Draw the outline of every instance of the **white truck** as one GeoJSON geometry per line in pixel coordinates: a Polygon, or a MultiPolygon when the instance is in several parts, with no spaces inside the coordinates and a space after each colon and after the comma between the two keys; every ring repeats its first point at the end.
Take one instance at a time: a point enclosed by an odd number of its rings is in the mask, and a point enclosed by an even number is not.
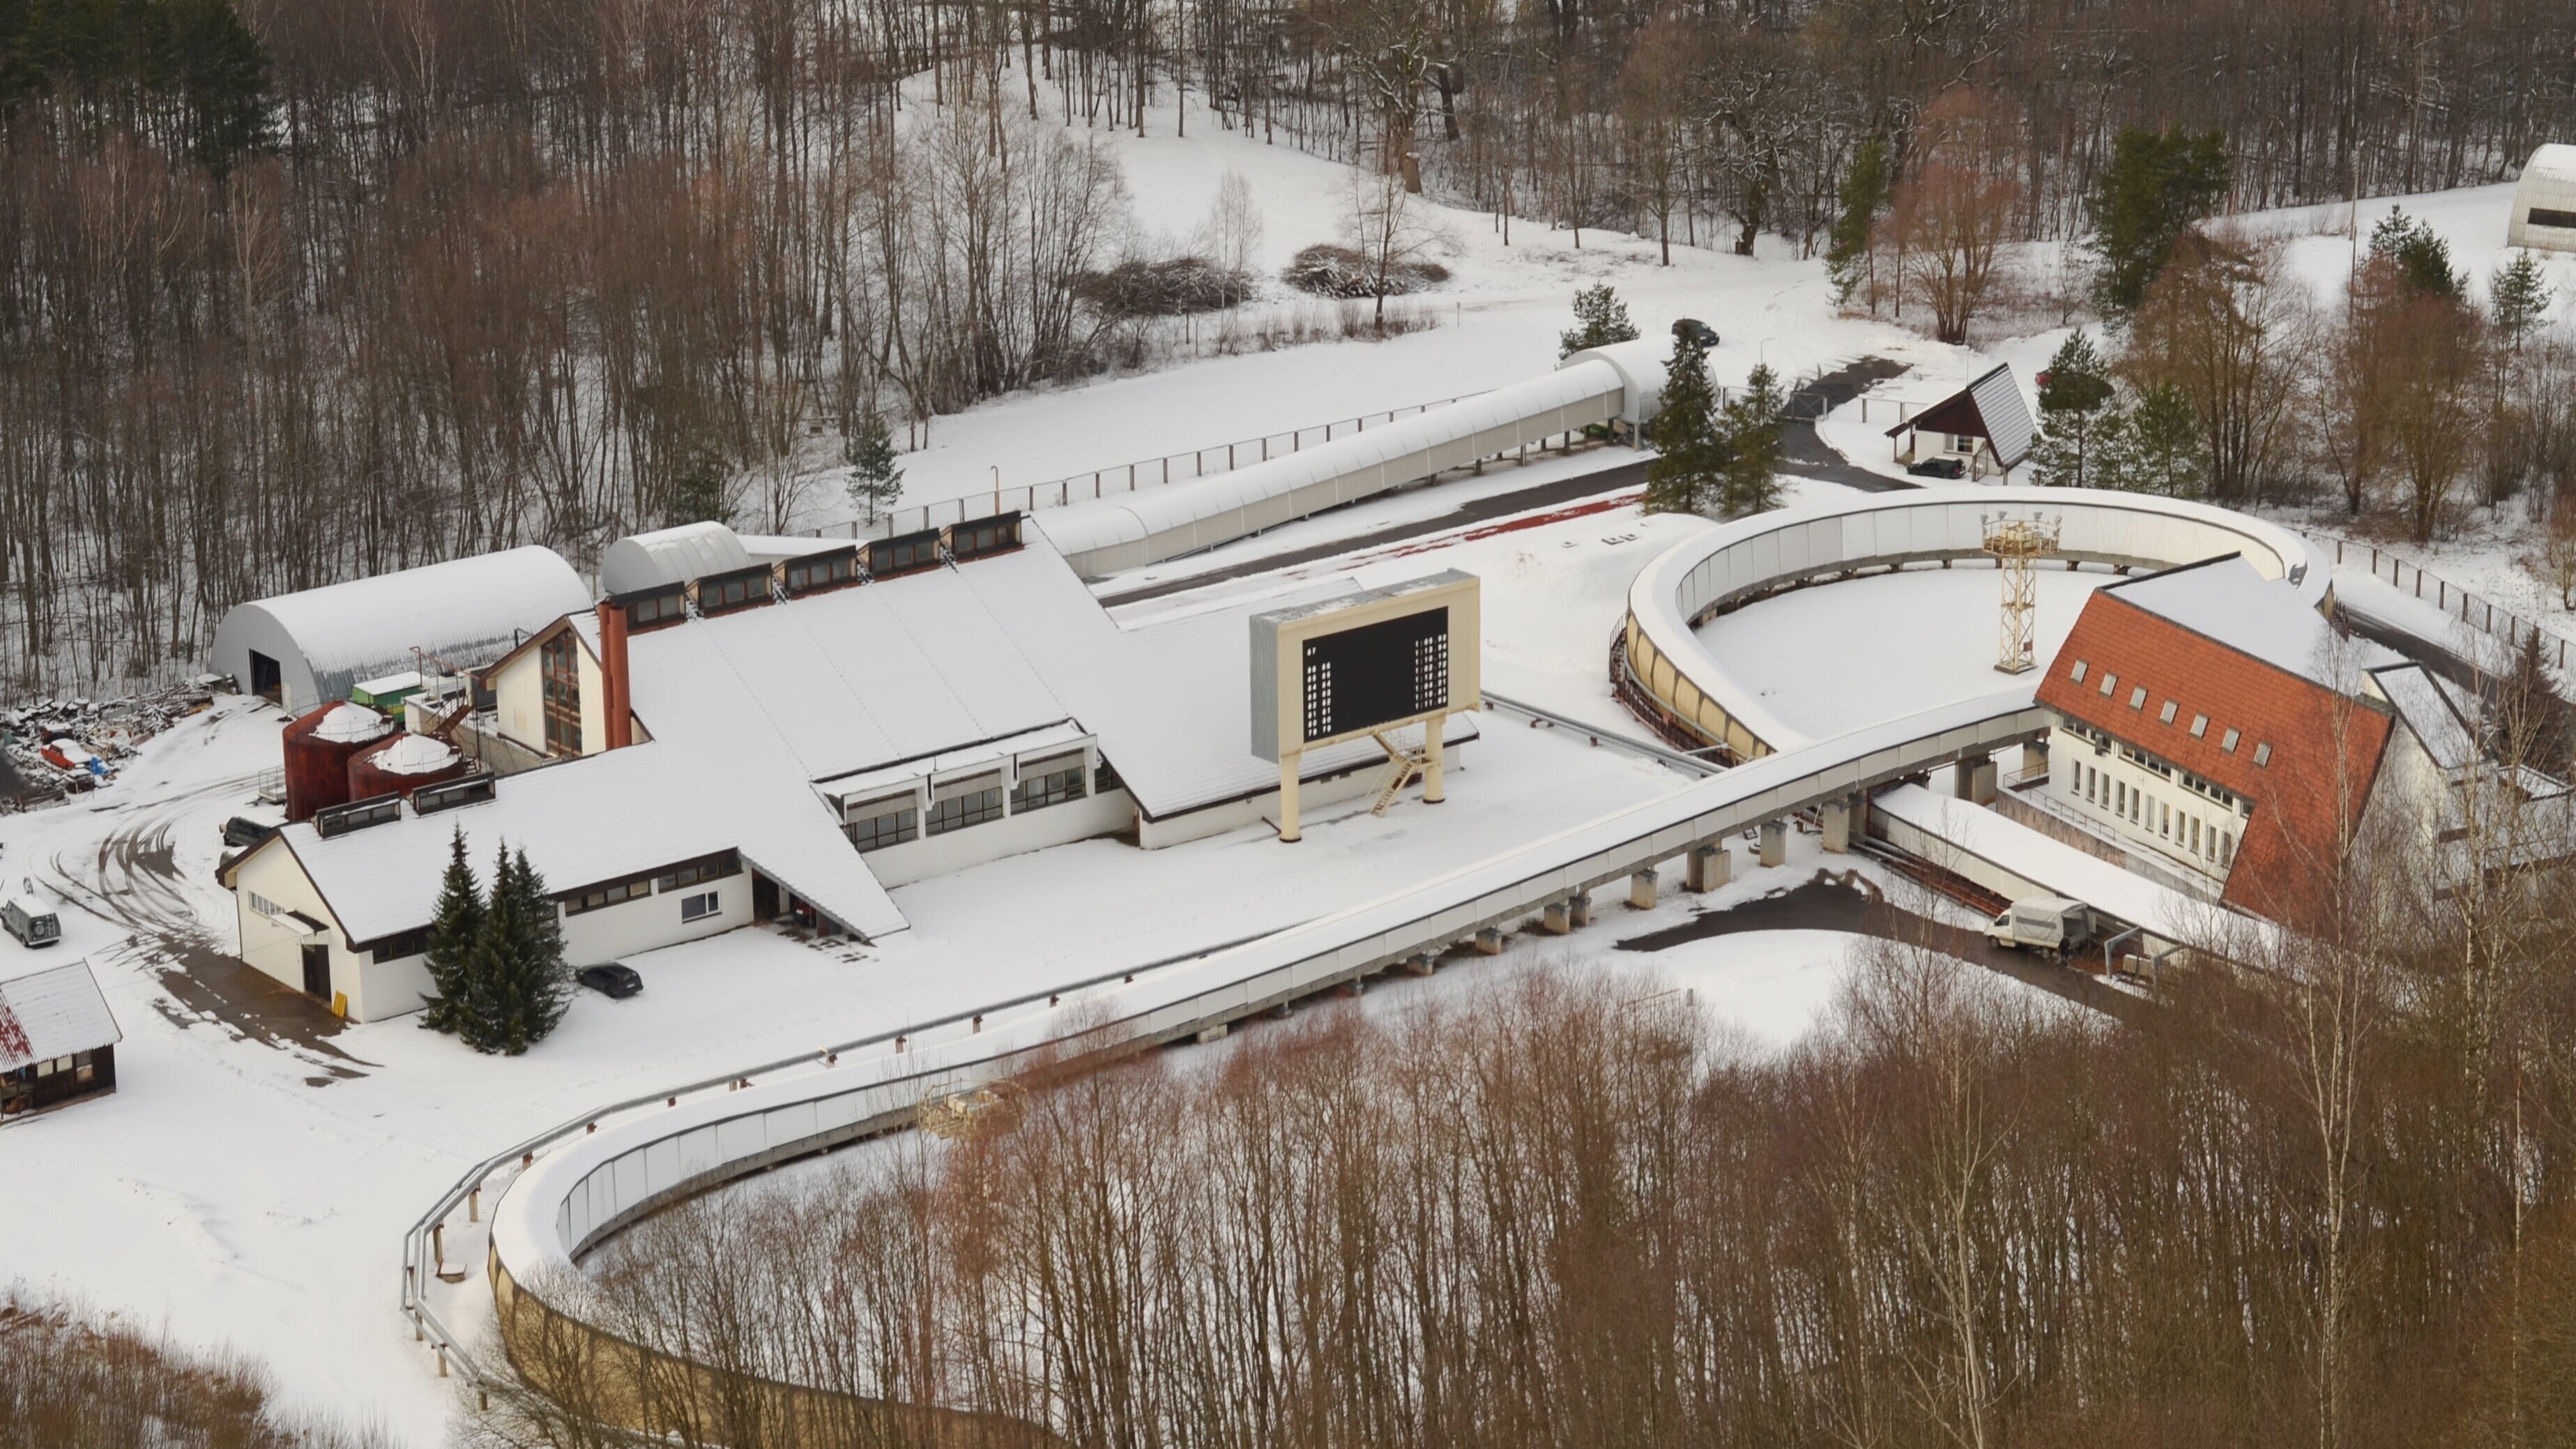
{"type": "Polygon", "coordinates": [[[2092,939],[2097,925],[2092,909],[2082,901],[2056,896],[2035,896],[2018,899],[1991,921],[1987,933],[1999,946],[2053,951],[2062,958],[2092,939]]]}

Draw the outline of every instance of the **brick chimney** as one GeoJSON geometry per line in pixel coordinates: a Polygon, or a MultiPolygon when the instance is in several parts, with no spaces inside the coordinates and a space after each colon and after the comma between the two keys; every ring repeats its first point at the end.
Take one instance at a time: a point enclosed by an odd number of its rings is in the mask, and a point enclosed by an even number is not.
{"type": "Polygon", "coordinates": [[[614,750],[633,744],[627,612],[622,604],[605,598],[598,605],[601,668],[604,690],[605,748],[614,750]]]}

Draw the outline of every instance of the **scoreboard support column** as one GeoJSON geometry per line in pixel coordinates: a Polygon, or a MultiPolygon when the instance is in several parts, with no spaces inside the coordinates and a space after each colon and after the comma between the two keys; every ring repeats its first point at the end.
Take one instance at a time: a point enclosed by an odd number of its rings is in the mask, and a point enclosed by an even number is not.
{"type": "Polygon", "coordinates": [[[1426,723],[1425,750],[1425,763],[1423,775],[1423,799],[1425,803],[1441,803],[1445,798],[1443,767],[1445,747],[1444,739],[1446,711],[1432,714],[1426,723]]]}
{"type": "Polygon", "coordinates": [[[1301,839],[1299,812],[1299,775],[1301,752],[1288,752],[1282,756],[1281,765],[1279,839],[1282,843],[1294,843],[1301,839]]]}

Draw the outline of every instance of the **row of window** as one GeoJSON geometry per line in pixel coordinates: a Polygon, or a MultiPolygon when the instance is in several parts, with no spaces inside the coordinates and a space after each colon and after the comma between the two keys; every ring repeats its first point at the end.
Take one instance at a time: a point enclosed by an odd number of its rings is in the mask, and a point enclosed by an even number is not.
{"type": "MultiPolygon", "coordinates": [[[[885,810],[849,822],[843,829],[856,850],[865,853],[913,841],[925,834],[935,836],[1004,818],[1002,788],[997,784],[989,788],[967,791],[933,804],[926,819],[912,804],[885,810]]],[[[1016,815],[1085,798],[1088,792],[1085,770],[1078,761],[1066,768],[1024,776],[1010,794],[1009,814],[1016,815]]]]}
{"type": "Polygon", "coordinates": [[[2161,800],[2082,761],[2076,761],[2069,776],[2069,790],[2075,797],[2175,846],[2182,853],[2202,859],[2223,870],[2232,862],[2235,842],[2232,832],[2161,800]]]}
{"type": "MultiPolygon", "coordinates": [[[[2220,749],[2231,754],[2237,752],[2242,739],[2242,732],[2234,727],[2223,730],[2220,749]]],[[[2129,709],[2141,711],[2149,696],[2147,687],[2133,684],[2127,699],[2129,709]]],[[[2178,716],[2178,701],[2166,698],[2159,711],[2159,722],[2168,726],[2175,724],[2178,716]]],[[[2195,714],[2189,727],[2189,735],[2195,739],[2205,738],[2211,721],[2207,714],[2195,714]]],[[[2113,697],[2118,681],[2117,674],[2106,670],[2101,677],[2097,691],[2104,697],[2113,697]]],[[[2269,742],[2258,742],[2253,753],[2254,763],[2259,767],[2267,767],[2272,754],[2269,742]]],[[[2070,679],[2078,684],[2086,681],[2089,671],[2089,662],[2077,659],[2070,670],[2070,679]]]]}
{"type": "Polygon", "coordinates": [[[33,1063],[19,1070],[24,1077],[31,1079],[49,1078],[61,1074],[69,1074],[76,1083],[88,1083],[94,1080],[96,1067],[95,1052],[83,1051],[74,1054],[33,1063]]]}
{"type": "MultiPolygon", "coordinates": [[[[560,897],[565,916],[581,914],[649,896],[657,889],[669,892],[738,874],[741,869],[738,853],[729,850],[656,875],[646,874],[594,887],[575,895],[560,897]]],[[[683,921],[716,911],[714,893],[683,900],[683,921]],[[709,903],[693,914],[690,908],[700,900],[709,903]]]]}

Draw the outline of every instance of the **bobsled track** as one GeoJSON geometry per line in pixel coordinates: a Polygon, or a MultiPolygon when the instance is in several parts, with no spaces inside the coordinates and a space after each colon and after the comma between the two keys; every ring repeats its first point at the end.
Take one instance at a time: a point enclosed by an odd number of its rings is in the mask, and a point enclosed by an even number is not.
{"type": "MultiPolygon", "coordinates": [[[[1289,929],[1021,999],[587,1112],[479,1163],[427,1210],[404,1239],[402,1306],[440,1358],[481,1381],[501,1366],[476,1362],[431,1303],[448,1220],[516,1162],[492,1214],[485,1269],[504,1349],[541,1390],[549,1372],[580,1372],[587,1411],[630,1428],[649,1429],[644,1375],[655,1373],[666,1413],[674,1377],[698,1395],[767,1396],[784,1414],[922,1420],[942,1411],[850,1400],[786,1384],[720,1383],[714,1369],[666,1361],[583,1322],[575,1259],[661,1206],[786,1160],[912,1125],[922,1105],[1010,1078],[1211,1033],[1228,1023],[1482,936],[1487,943],[1535,914],[1564,930],[1586,919],[1589,892],[1682,856],[1705,862],[1729,835],[1938,767],[2044,736],[2049,715],[2033,701],[2036,673],[2002,690],[1792,748],[1772,749],[1745,727],[1743,701],[1690,634],[1698,619],[1771,591],[1907,562],[1977,556],[1986,518],[2006,509],[2062,518],[2066,557],[2123,568],[2159,568],[2234,552],[2317,607],[2328,603],[2329,567],[2292,532],[2216,508],[2152,497],[2073,490],[2002,488],[1877,495],[1759,516],[1711,530],[1652,561],[1633,584],[1620,659],[1664,718],[1730,750],[1745,762],[1603,817],[1289,929]]],[[[475,1301],[457,1294],[447,1314],[475,1301]]]]}

